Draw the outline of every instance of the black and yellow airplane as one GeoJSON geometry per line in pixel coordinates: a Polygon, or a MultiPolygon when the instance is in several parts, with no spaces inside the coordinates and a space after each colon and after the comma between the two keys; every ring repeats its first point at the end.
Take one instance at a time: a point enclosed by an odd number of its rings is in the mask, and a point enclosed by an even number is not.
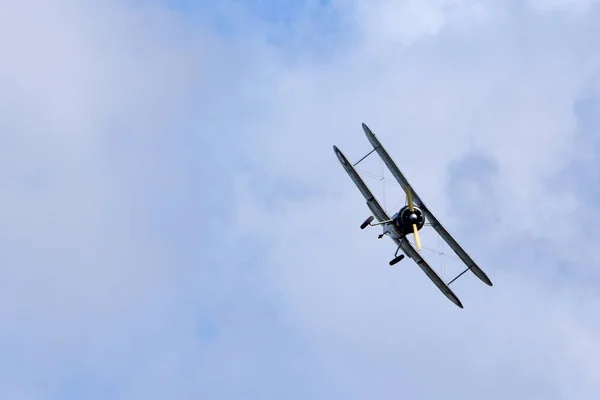
{"type": "Polygon", "coordinates": [[[389,236],[398,246],[394,257],[389,264],[393,265],[402,260],[406,255],[413,260],[445,295],[449,299],[459,307],[463,308],[462,303],[448,286],[470,269],[486,285],[492,286],[492,282],[434,216],[422,201],[371,130],[363,123],[362,128],[374,149],[353,165],[335,145],[333,147],[335,154],[346,171],[366,200],[368,206],[373,215],[366,219],[359,228],[363,229],[369,226],[382,225],[383,233],[378,237],[389,236]],[[376,151],[407,195],[407,205],[403,207],[390,218],[353,167],[376,151]],[[425,225],[426,221],[434,229],[464,263],[468,267],[447,284],[446,284],[419,254],[407,239],[407,235],[413,234],[417,249],[422,250],[418,231],[425,225]],[[375,217],[379,222],[371,223],[375,217]],[[404,254],[397,255],[401,249],[404,254]]]}

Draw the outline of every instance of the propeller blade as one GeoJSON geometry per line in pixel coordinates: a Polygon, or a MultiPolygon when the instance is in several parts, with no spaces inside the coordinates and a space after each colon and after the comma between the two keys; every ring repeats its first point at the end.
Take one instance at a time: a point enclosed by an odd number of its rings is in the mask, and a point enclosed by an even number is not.
{"type": "Polygon", "coordinates": [[[422,250],[421,245],[420,238],[418,232],[417,225],[415,224],[413,224],[413,231],[415,239],[416,246],[418,250],[422,250]]]}
{"type": "Polygon", "coordinates": [[[407,191],[408,205],[409,209],[412,213],[414,210],[414,206],[412,196],[412,192],[409,186],[407,191]]]}
{"type": "MultiPolygon", "coordinates": [[[[418,250],[422,250],[421,245],[420,238],[418,233],[418,229],[416,224],[413,224],[413,231],[415,239],[416,246],[418,250]]],[[[407,197],[409,210],[412,212],[414,211],[414,207],[411,188],[409,186],[407,189],[407,197]]]]}

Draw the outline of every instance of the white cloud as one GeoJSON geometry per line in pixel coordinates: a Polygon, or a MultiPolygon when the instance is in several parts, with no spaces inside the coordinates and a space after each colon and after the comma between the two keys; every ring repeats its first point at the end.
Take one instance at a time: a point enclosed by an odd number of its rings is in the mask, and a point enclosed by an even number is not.
{"type": "MultiPolygon", "coordinates": [[[[219,54],[188,42],[168,15],[142,9],[132,12],[112,4],[97,5],[56,2],[3,3],[0,19],[0,45],[3,49],[3,61],[0,65],[0,105],[2,112],[0,143],[0,235],[2,239],[1,296],[2,342],[6,344],[2,370],[14,364],[0,380],[0,398],[14,391],[28,393],[58,391],[75,368],[114,379],[135,363],[136,339],[146,325],[164,319],[165,312],[160,306],[170,303],[172,285],[182,270],[156,230],[156,214],[168,197],[186,195],[181,173],[164,177],[171,169],[176,132],[186,127],[178,118],[189,118],[189,89],[198,90],[209,76],[198,75],[197,57],[219,54]],[[169,141],[161,148],[156,148],[160,141],[169,141]],[[171,189],[163,195],[159,189],[171,189]]],[[[196,184],[203,184],[202,177],[195,177],[196,184]]]]}
{"type": "MultiPolygon", "coordinates": [[[[600,61],[594,47],[596,12],[574,25],[557,14],[515,10],[499,2],[336,2],[345,18],[353,12],[358,37],[333,50],[326,61],[290,57],[286,50],[262,42],[263,25],[243,37],[192,25],[210,18],[179,14],[158,3],[152,6],[57,2],[50,3],[5,5],[0,18],[0,45],[7,50],[0,71],[0,170],[2,258],[0,288],[3,352],[0,398],[44,394],[64,398],[78,375],[80,397],[92,398],[104,389],[119,397],[236,398],[253,395],[263,398],[437,396],[443,393],[451,398],[591,398],[599,384],[596,356],[600,324],[593,311],[599,304],[590,268],[597,263],[595,254],[569,255],[569,245],[593,248],[598,237],[593,229],[581,238],[571,216],[581,213],[596,220],[596,205],[579,200],[579,186],[557,187],[553,181],[566,170],[574,181],[597,166],[592,151],[581,157],[581,117],[572,108],[578,97],[599,95],[584,89],[598,74],[600,61]],[[390,269],[393,243],[376,239],[376,231],[357,229],[369,212],[331,150],[335,143],[353,160],[370,150],[359,123],[369,123],[428,204],[486,270],[496,285],[490,289],[468,274],[455,288],[466,309],[458,310],[445,299],[409,259],[390,269]]],[[[245,21],[243,12],[236,8],[235,21],[245,21]]]]}
{"type": "Polygon", "coordinates": [[[480,1],[446,0],[404,1],[377,0],[379,1],[355,1],[356,16],[368,41],[369,46],[378,47],[385,51],[396,45],[411,45],[420,39],[426,39],[439,33],[449,25],[459,26],[463,29],[486,22],[492,7],[484,2],[480,1]]]}
{"type": "Polygon", "coordinates": [[[598,1],[596,0],[530,0],[529,3],[535,10],[542,11],[563,11],[575,13],[576,15],[580,16],[592,10],[597,5],[598,1]]]}

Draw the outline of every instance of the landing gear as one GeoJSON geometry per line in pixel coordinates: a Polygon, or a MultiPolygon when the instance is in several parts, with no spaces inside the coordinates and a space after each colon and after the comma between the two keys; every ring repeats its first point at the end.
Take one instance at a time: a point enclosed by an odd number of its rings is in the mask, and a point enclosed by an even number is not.
{"type": "MultiPolygon", "coordinates": [[[[406,257],[404,256],[406,255],[402,254],[398,255],[399,252],[401,248],[400,244],[396,250],[395,255],[394,253],[395,258],[390,261],[388,265],[392,266],[399,262],[406,257]]],[[[400,240],[405,240],[405,238],[404,238],[400,240]]]]}

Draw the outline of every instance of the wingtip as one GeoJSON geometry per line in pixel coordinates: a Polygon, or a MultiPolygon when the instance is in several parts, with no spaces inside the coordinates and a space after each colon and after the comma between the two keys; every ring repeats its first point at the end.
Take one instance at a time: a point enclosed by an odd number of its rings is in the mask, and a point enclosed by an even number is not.
{"type": "Polygon", "coordinates": [[[493,286],[493,284],[489,278],[486,274],[482,272],[482,276],[483,275],[481,280],[487,285],[491,287],[493,286]]]}
{"type": "Polygon", "coordinates": [[[462,309],[464,308],[462,303],[460,300],[454,293],[450,292],[451,293],[447,293],[447,297],[457,306],[462,309]]]}
{"type": "Polygon", "coordinates": [[[371,129],[364,123],[362,123],[362,128],[364,132],[369,139],[371,142],[373,137],[375,136],[371,129]]]}
{"type": "Polygon", "coordinates": [[[333,149],[335,154],[338,159],[343,166],[344,164],[344,166],[348,164],[348,162],[346,158],[340,150],[334,144],[333,149]]]}
{"type": "Polygon", "coordinates": [[[454,304],[461,309],[463,309],[464,308],[462,302],[457,298],[459,297],[454,296],[451,299],[454,304]]]}

